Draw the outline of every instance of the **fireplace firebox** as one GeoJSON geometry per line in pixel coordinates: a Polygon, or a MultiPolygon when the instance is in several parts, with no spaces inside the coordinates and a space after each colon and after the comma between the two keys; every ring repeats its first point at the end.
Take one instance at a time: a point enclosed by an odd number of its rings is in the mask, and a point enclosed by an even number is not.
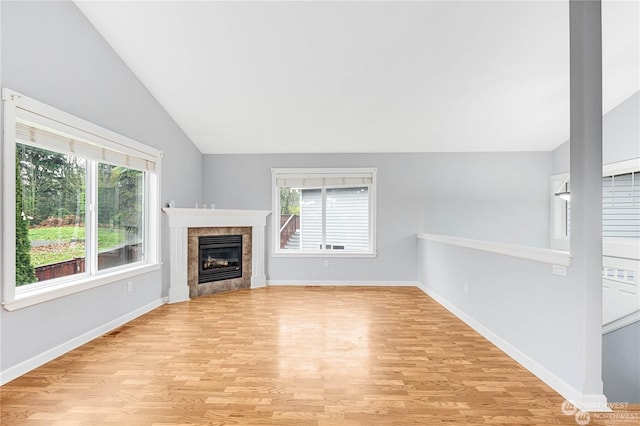
{"type": "Polygon", "coordinates": [[[242,235],[216,235],[214,236],[200,236],[198,240],[199,252],[199,265],[198,284],[204,283],[242,277],[242,235]]]}

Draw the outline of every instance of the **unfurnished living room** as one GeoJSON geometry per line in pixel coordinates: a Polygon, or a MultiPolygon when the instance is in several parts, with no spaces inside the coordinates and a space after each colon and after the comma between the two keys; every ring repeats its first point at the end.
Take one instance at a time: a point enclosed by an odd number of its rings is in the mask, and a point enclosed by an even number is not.
{"type": "Polygon", "coordinates": [[[0,424],[5,425],[547,425],[640,425],[640,0],[481,1],[0,1],[1,178],[0,424]]]}

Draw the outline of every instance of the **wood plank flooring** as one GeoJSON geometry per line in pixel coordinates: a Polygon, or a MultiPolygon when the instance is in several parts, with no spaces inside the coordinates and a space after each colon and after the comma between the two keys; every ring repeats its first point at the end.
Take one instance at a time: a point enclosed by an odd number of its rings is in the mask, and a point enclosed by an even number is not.
{"type": "MultiPolygon", "coordinates": [[[[416,288],[272,287],[206,296],[184,303],[164,306],[45,365],[0,388],[1,425],[321,425],[497,425],[577,424],[574,417],[561,413],[563,398],[416,288]]],[[[595,418],[588,424],[609,424],[595,418]]],[[[636,415],[640,425],[640,411],[624,411],[636,415]]]]}

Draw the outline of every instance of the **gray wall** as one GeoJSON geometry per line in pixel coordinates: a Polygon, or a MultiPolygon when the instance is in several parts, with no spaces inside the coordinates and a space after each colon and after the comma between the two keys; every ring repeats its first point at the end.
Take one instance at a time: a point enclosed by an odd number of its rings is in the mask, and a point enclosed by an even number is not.
{"type": "Polygon", "coordinates": [[[603,373],[604,391],[610,401],[640,404],[640,321],[635,323],[609,333],[603,336],[603,373]]]}
{"type": "MultiPolygon", "coordinates": [[[[202,155],[139,81],[71,2],[3,2],[1,22],[2,85],[55,107],[164,151],[161,181],[161,198],[164,203],[173,198],[180,205],[189,205],[202,197],[202,155]]],[[[129,294],[123,281],[12,312],[0,309],[1,335],[0,370],[5,370],[157,300],[166,294],[168,286],[168,244],[163,244],[162,258],[165,265],[163,270],[133,278],[134,290],[129,294]]],[[[168,242],[168,232],[164,231],[161,239],[168,242]]]]}
{"type": "Polygon", "coordinates": [[[524,359],[517,359],[528,368],[537,368],[536,374],[546,373],[545,381],[554,376],[561,380],[551,380],[562,386],[569,385],[575,390],[580,388],[584,379],[584,364],[579,357],[583,350],[581,304],[576,302],[580,297],[581,287],[571,277],[573,271],[568,267],[568,276],[564,277],[552,274],[552,265],[435,242],[420,240],[418,250],[418,280],[422,285],[448,303],[452,307],[470,318],[501,341],[501,349],[521,355],[524,359]],[[465,282],[468,287],[468,294],[464,290],[465,282]]]}
{"type": "Polygon", "coordinates": [[[551,153],[534,153],[472,153],[371,154],[259,155],[204,155],[203,202],[216,204],[217,208],[271,210],[271,168],[286,167],[376,167],[378,171],[377,211],[378,257],[374,259],[330,259],[328,268],[323,267],[323,258],[285,258],[272,256],[273,244],[270,227],[267,236],[268,243],[267,276],[270,281],[415,281],[417,264],[416,251],[416,232],[438,233],[543,247],[548,247],[549,224],[548,185],[551,168],[551,153]]]}
{"type": "MultiPolygon", "coordinates": [[[[640,157],[640,92],[637,92],[603,116],[603,164],[608,164],[640,157]]],[[[554,150],[552,154],[552,174],[567,173],[570,168],[569,164],[570,158],[569,141],[567,141],[554,150]]]]}
{"type": "Polygon", "coordinates": [[[640,91],[636,93],[616,107],[604,116],[603,121],[603,164],[607,164],[634,158],[640,157],[640,91]]]}

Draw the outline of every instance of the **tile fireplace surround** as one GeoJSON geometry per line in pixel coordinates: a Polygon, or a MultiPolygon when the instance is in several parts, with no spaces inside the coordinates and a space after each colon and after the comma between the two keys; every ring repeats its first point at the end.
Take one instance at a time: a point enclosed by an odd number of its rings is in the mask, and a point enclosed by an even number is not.
{"type": "Polygon", "coordinates": [[[188,271],[188,237],[190,228],[204,228],[251,227],[251,288],[266,286],[266,279],[264,267],[265,261],[265,233],[266,217],[272,212],[263,210],[196,209],[192,208],[162,208],[167,217],[170,230],[170,272],[169,303],[175,303],[189,300],[188,271]]]}

